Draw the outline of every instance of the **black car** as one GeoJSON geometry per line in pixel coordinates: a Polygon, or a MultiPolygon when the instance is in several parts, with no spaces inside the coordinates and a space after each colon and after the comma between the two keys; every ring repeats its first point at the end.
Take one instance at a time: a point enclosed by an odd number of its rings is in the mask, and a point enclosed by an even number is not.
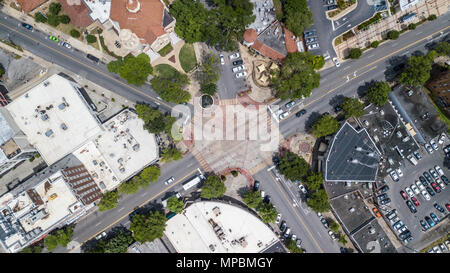
{"type": "Polygon", "coordinates": [[[254,191],[258,191],[259,190],[260,182],[259,181],[255,181],[253,189],[254,191]]]}
{"type": "Polygon", "coordinates": [[[99,58],[96,57],[90,54],[86,54],[88,55],[86,57],[91,60],[97,63],[99,62],[99,58]]]}
{"type": "Polygon", "coordinates": [[[326,116],[330,115],[329,112],[325,112],[321,115],[326,116]]]}
{"type": "Polygon", "coordinates": [[[399,235],[399,237],[402,241],[403,240],[407,238],[410,237],[411,233],[409,230],[407,230],[405,231],[399,235]]]}
{"type": "Polygon", "coordinates": [[[336,106],[334,109],[336,113],[341,111],[343,109],[339,106],[336,106]]]}
{"type": "Polygon", "coordinates": [[[234,65],[232,66],[242,65],[243,64],[243,60],[237,60],[232,63],[234,65]]]}
{"type": "Polygon", "coordinates": [[[413,204],[409,199],[407,202],[406,200],[406,203],[412,213],[417,213],[417,210],[413,204]]]}
{"type": "Polygon", "coordinates": [[[441,178],[444,184],[447,185],[448,185],[449,180],[448,179],[444,174],[442,177],[441,175],[441,178]]]}
{"type": "Polygon", "coordinates": [[[347,249],[343,247],[340,247],[340,252],[343,253],[348,253],[347,249]]]}
{"type": "Polygon", "coordinates": [[[386,185],[379,190],[381,193],[384,193],[388,191],[389,189],[390,188],[386,185]]]}
{"type": "Polygon", "coordinates": [[[307,111],[304,109],[301,110],[295,114],[297,116],[295,117],[300,117],[305,114],[306,114],[307,111]]]}
{"type": "Polygon", "coordinates": [[[442,212],[440,213],[445,213],[445,211],[443,207],[436,203],[433,205],[438,211],[442,212]]]}
{"type": "Polygon", "coordinates": [[[267,194],[264,198],[263,202],[268,203],[270,203],[270,196],[268,195],[267,194]]]}
{"type": "Polygon", "coordinates": [[[419,179],[420,181],[425,187],[429,185],[425,178],[423,176],[419,176],[419,179]]]}
{"type": "Polygon", "coordinates": [[[327,10],[333,10],[338,8],[338,5],[331,5],[327,7],[327,10]]]}
{"type": "Polygon", "coordinates": [[[380,200],[380,201],[389,197],[388,196],[385,192],[384,194],[381,194],[377,196],[378,200],[380,200]]]}
{"type": "Polygon", "coordinates": [[[327,222],[325,218],[321,218],[321,220],[320,220],[326,229],[327,228],[329,227],[327,222]]]}
{"type": "Polygon", "coordinates": [[[430,175],[426,170],[423,174],[427,181],[430,183],[434,182],[434,181],[431,175],[430,175]]]}
{"type": "Polygon", "coordinates": [[[30,25],[26,23],[21,23],[22,26],[27,29],[32,31],[33,29],[34,28],[30,25]]]}
{"type": "Polygon", "coordinates": [[[387,199],[384,199],[379,202],[381,205],[385,205],[390,203],[391,201],[391,199],[389,198],[385,198],[387,199]]]}
{"type": "Polygon", "coordinates": [[[280,226],[280,231],[283,232],[284,232],[287,226],[286,221],[283,220],[280,226]]]}
{"type": "Polygon", "coordinates": [[[416,152],[413,152],[413,154],[416,158],[417,160],[421,160],[422,158],[422,157],[418,151],[414,151],[416,152]]]}
{"type": "Polygon", "coordinates": [[[422,227],[422,231],[427,231],[429,229],[429,225],[423,220],[420,220],[420,223],[422,227]]]}
{"type": "Polygon", "coordinates": [[[435,193],[428,185],[426,188],[427,192],[431,195],[429,196],[434,196],[435,194],[435,193]]]}

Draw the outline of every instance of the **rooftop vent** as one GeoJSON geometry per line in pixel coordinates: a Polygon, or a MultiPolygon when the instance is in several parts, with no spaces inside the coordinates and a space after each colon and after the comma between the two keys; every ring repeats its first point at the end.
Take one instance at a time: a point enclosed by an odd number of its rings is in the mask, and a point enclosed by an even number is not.
{"type": "Polygon", "coordinates": [[[49,118],[47,114],[43,114],[45,115],[41,115],[41,119],[44,121],[48,119],[49,118]]]}
{"type": "Polygon", "coordinates": [[[61,129],[66,130],[67,128],[67,127],[65,123],[62,123],[61,125],[61,129]]]}
{"type": "Polygon", "coordinates": [[[46,81],[43,83],[44,87],[48,87],[46,86],[50,85],[50,82],[48,81],[46,81]]]}
{"type": "Polygon", "coordinates": [[[50,129],[46,131],[45,135],[48,137],[52,136],[53,135],[53,131],[50,129]]]}
{"type": "Polygon", "coordinates": [[[67,105],[65,104],[67,103],[62,103],[58,105],[58,108],[61,110],[65,109],[67,105]]]}

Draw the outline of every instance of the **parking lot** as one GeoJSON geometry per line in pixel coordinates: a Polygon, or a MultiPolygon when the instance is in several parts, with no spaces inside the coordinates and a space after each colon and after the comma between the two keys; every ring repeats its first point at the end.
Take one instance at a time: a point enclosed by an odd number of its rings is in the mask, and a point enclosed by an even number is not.
{"type": "Polygon", "coordinates": [[[237,52],[221,52],[224,57],[224,64],[220,66],[220,78],[217,84],[218,88],[218,92],[220,99],[231,99],[236,98],[237,94],[242,91],[247,90],[249,87],[246,80],[250,76],[247,69],[249,64],[243,63],[245,70],[240,70],[236,72],[233,72],[233,68],[241,66],[242,65],[233,65],[234,61],[242,60],[241,55],[237,58],[230,60],[229,56],[237,52]],[[245,71],[247,75],[244,77],[236,78],[236,74],[245,71]]]}
{"type": "MultiPolygon", "coordinates": [[[[390,189],[387,193],[392,200],[390,204],[380,207],[383,212],[384,209],[385,217],[387,211],[395,209],[397,216],[391,221],[387,220],[391,227],[397,220],[401,220],[411,232],[413,238],[407,245],[411,248],[420,249],[426,245],[423,239],[432,240],[429,234],[433,234],[433,237],[439,237],[439,234],[433,231],[442,227],[448,230],[448,211],[445,206],[449,201],[449,191],[450,187],[444,184],[444,188],[438,193],[432,190],[435,193],[428,202],[421,193],[414,193],[414,197],[419,201],[419,206],[414,206],[418,212],[412,213],[408,207],[405,200],[400,193],[401,190],[406,192],[405,188],[409,187],[422,176],[424,172],[434,168],[438,164],[442,169],[447,178],[450,174],[447,168],[443,168],[443,161],[444,155],[443,148],[450,143],[446,137],[446,141],[430,154],[422,148],[420,151],[422,158],[415,166],[407,161],[403,171],[404,175],[400,178],[398,182],[394,182],[389,176],[385,178],[390,189]],[[430,213],[434,213],[440,221],[433,227],[423,232],[420,220],[425,220],[424,217],[427,216],[431,218],[430,213]],[[435,203],[439,204],[444,209],[444,213],[437,210],[434,206],[435,203]]],[[[399,232],[394,229],[394,233],[399,234],[399,232]]],[[[411,200],[411,196],[408,195],[408,200],[411,200]]],[[[431,188],[431,182],[427,184],[431,188]]],[[[437,142],[437,138],[434,140],[437,142]]]]}

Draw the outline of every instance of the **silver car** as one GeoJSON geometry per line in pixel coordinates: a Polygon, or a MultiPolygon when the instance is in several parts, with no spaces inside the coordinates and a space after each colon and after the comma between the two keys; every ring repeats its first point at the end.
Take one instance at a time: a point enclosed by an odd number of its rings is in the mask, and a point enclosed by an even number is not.
{"type": "Polygon", "coordinates": [[[239,66],[235,67],[231,70],[235,73],[245,69],[245,66],[243,65],[241,65],[239,66]]]}
{"type": "Polygon", "coordinates": [[[247,73],[245,71],[241,71],[243,72],[240,72],[236,74],[236,78],[241,78],[247,76],[247,73]]]}

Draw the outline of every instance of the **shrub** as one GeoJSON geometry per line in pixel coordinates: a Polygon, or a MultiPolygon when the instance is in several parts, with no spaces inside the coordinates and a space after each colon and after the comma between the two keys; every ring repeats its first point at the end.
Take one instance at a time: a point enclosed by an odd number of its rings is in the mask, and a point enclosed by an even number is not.
{"type": "Polygon", "coordinates": [[[55,15],[49,15],[48,18],[48,24],[55,27],[59,25],[60,21],[59,22],[59,17],[55,15]]]}
{"type": "Polygon", "coordinates": [[[73,28],[70,32],[70,35],[75,38],[79,38],[81,35],[82,34],[78,31],[74,29],[73,28]]]}
{"type": "Polygon", "coordinates": [[[51,15],[56,16],[60,12],[61,8],[61,4],[59,3],[51,3],[49,7],[49,11],[51,15]]]}
{"type": "Polygon", "coordinates": [[[36,12],[38,13],[35,13],[34,18],[36,22],[46,23],[47,22],[47,18],[42,14],[40,12],[36,12]]]}
{"type": "Polygon", "coordinates": [[[349,53],[349,58],[354,59],[359,59],[362,54],[362,50],[358,48],[352,48],[349,53]]]}
{"type": "Polygon", "coordinates": [[[221,181],[226,181],[226,176],[222,175],[221,176],[221,181]]]}
{"type": "Polygon", "coordinates": [[[234,171],[231,171],[231,174],[234,176],[232,177],[237,177],[238,176],[238,172],[236,170],[232,170],[234,171]]]}
{"type": "Polygon", "coordinates": [[[427,20],[432,21],[438,18],[437,17],[435,14],[432,14],[428,16],[427,20]]]}
{"type": "Polygon", "coordinates": [[[86,37],[87,42],[89,43],[93,43],[97,42],[97,39],[94,35],[88,34],[86,37]]]}
{"type": "Polygon", "coordinates": [[[411,30],[417,29],[416,28],[416,24],[412,23],[408,25],[408,29],[411,30]]]}
{"type": "Polygon", "coordinates": [[[392,30],[387,33],[387,38],[393,40],[399,39],[398,38],[400,34],[399,31],[395,30],[392,30]]]}
{"type": "Polygon", "coordinates": [[[373,48],[377,48],[380,42],[378,41],[373,41],[370,46],[373,48]]]}
{"type": "Polygon", "coordinates": [[[68,24],[70,21],[70,17],[66,15],[61,15],[63,16],[59,16],[59,21],[64,24],[68,24]]]}
{"type": "Polygon", "coordinates": [[[170,43],[164,47],[159,51],[158,52],[161,56],[165,56],[173,50],[173,48],[171,44],[170,43]]]}
{"type": "Polygon", "coordinates": [[[376,23],[382,19],[380,12],[379,14],[378,12],[375,16],[368,20],[364,22],[359,25],[358,25],[357,29],[360,30],[364,29],[372,24],[376,23]]]}

